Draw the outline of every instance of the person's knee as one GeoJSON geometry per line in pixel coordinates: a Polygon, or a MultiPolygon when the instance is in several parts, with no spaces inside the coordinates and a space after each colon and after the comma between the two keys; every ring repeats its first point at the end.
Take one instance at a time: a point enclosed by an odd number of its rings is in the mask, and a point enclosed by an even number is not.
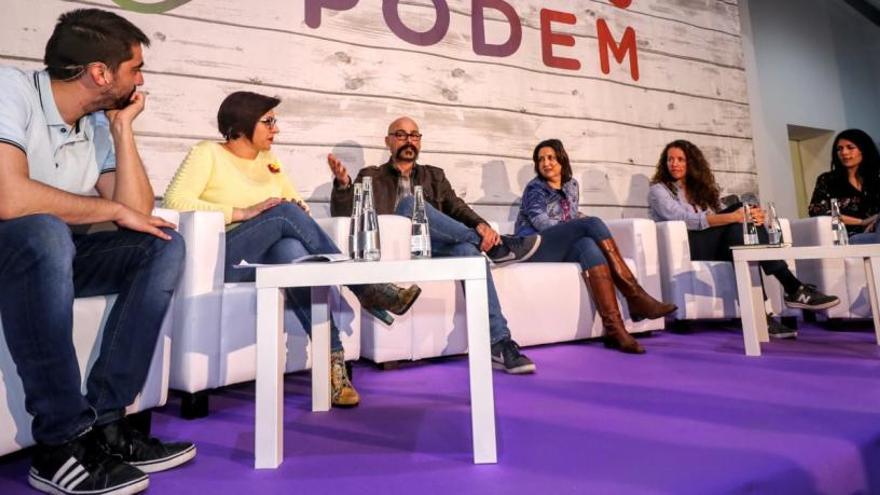
{"type": "Polygon", "coordinates": [[[157,237],[151,238],[150,257],[157,266],[159,270],[172,274],[174,279],[183,270],[185,261],[186,249],[185,239],[175,230],[168,228],[160,229],[171,238],[166,240],[157,237]]]}
{"type": "Polygon", "coordinates": [[[304,209],[293,203],[288,201],[282,201],[281,203],[265,211],[268,215],[286,218],[292,218],[305,215],[304,209]]]}
{"type": "Polygon", "coordinates": [[[59,263],[63,266],[71,265],[75,254],[75,248],[69,226],[59,218],[52,215],[42,214],[31,216],[21,220],[19,227],[19,247],[23,250],[25,255],[37,260],[59,263]]]}
{"type": "Polygon", "coordinates": [[[413,210],[414,202],[414,198],[411,196],[406,196],[400,200],[395,210],[395,214],[403,216],[411,216],[413,210]]]}
{"type": "Polygon", "coordinates": [[[582,238],[575,243],[572,247],[576,253],[576,257],[583,270],[586,270],[602,264],[606,264],[607,262],[603,254],[594,240],[590,238],[582,238]]]}
{"type": "Polygon", "coordinates": [[[454,245],[450,251],[450,256],[474,256],[480,254],[478,247],[472,244],[468,243],[459,243],[454,245]]]}

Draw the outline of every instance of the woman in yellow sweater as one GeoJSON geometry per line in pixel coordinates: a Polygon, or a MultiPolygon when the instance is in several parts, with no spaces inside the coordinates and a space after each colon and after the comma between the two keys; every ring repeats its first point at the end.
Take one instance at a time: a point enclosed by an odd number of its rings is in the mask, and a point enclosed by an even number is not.
{"type": "MultiPolygon", "coordinates": [[[[243,260],[254,263],[285,263],[307,254],[340,253],[339,249],[308,214],[308,208],[289,179],[282,171],[280,161],[270,151],[275,136],[279,131],[274,111],[280,99],[249,92],[237,92],[228,96],[219,107],[217,123],[225,142],[203,141],[194,146],[176,173],[165,194],[165,206],[182,211],[221,211],[227,223],[225,280],[229,282],[254,281],[254,270],[232,268],[243,260]]],[[[421,292],[417,285],[402,289],[390,284],[348,286],[367,310],[386,310],[399,315],[406,312],[421,292]]],[[[354,407],[360,400],[345,370],[343,349],[335,323],[332,330],[331,376],[333,405],[354,407]]],[[[311,329],[309,291],[301,289],[287,289],[285,306],[295,313],[307,331],[311,329]]]]}

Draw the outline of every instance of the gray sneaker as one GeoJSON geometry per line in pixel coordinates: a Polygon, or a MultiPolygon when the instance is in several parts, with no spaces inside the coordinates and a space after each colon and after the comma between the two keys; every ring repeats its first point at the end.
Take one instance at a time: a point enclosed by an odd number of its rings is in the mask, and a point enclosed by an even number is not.
{"type": "Polygon", "coordinates": [[[841,301],[835,296],[827,295],[819,291],[815,285],[811,284],[802,284],[793,294],[785,294],[784,299],[785,306],[798,309],[815,310],[826,309],[837,305],[841,301]]]}
{"type": "Polygon", "coordinates": [[[789,328],[776,320],[769,315],[767,315],[768,334],[771,339],[795,339],[797,336],[797,330],[789,328]]]}
{"type": "Polygon", "coordinates": [[[520,374],[533,373],[536,368],[534,364],[530,359],[520,352],[518,344],[510,338],[506,338],[496,343],[491,346],[491,356],[493,369],[501,369],[510,374],[520,374]]]}
{"type": "Polygon", "coordinates": [[[537,234],[525,237],[521,237],[502,235],[500,244],[487,251],[486,255],[495,266],[504,266],[508,264],[525,261],[531,258],[539,248],[541,243],[541,236],[537,234]]]}

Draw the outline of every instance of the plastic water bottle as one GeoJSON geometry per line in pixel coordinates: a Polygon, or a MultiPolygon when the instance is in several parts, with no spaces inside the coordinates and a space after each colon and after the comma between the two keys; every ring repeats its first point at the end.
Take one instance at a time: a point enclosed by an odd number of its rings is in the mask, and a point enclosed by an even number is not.
{"type": "Polygon", "coordinates": [[[363,246],[361,240],[361,224],[363,208],[363,188],[361,183],[355,183],[353,186],[353,202],[348,241],[349,245],[349,255],[352,260],[358,261],[363,259],[363,246]]]}
{"type": "Polygon", "coordinates": [[[411,222],[411,258],[416,259],[431,258],[431,243],[428,220],[422,185],[414,187],[414,204],[411,222]]]}
{"type": "Polygon", "coordinates": [[[363,255],[362,259],[365,261],[378,261],[381,257],[381,251],[379,225],[377,215],[374,206],[373,198],[372,177],[363,177],[363,192],[361,228],[361,244],[363,248],[363,255]]]}
{"type": "Polygon", "coordinates": [[[831,198],[831,223],[833,244],[841,246],[848,245],[848,234],[845,225],[842,221],[838,202],[836,198],[831,198]]]}
{"type": "Polygon", "coordinates": [[[768,203],[768,217],[766,223],[766,232],[767,230],[770,245],[779,245],[783,242],[781,225],[773,202],[768,203]]]}

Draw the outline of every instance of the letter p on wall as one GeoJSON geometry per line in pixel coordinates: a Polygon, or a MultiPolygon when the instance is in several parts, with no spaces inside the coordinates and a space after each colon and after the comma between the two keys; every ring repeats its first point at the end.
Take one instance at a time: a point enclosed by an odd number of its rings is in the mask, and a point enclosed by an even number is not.
{"type": "Polygon", "coordinates": [[[357,5],[358,0],[305,0],[305,21],[306,25],[313,29],[318,28],[321,24],[322,9],[330,9],[340,11],[351,9],[357,5]]]}

